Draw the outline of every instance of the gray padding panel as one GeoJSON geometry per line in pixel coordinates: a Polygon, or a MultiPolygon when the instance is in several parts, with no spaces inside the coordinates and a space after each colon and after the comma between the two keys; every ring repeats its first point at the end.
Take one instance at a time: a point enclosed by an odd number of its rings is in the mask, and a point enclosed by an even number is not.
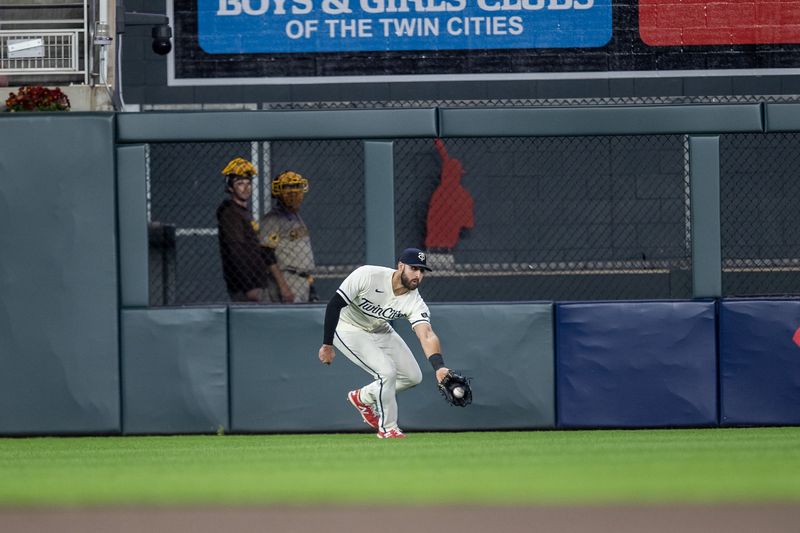
{"type": "Polygon", "coordinates": [[[145,169],[145,147],[141,145],[117,147],[117,180],[120,262],[120,297],[122,307],[144,307],[149,305],[148,240],[145,169]]]}
{"type": "MultiPolygon", "coordinates": [[[[488,305],[432,304],[431,309],[435,329],[442,339],[446,362],[474,378],[475,404],[465,409],[449,407],[433,386],[433,373],[407,323],[398,325],[398,329],[414,352],[423,370],[424,380],[422,385],[399,396],[401,428],[414,430],[495,429],[553,427],[555,418],[553,372],[552,314],[551,304],[504,304],[488,305]]],[[[317,357],[322,335],[324,305],[311,305],[299,307],[231,307],[230,312],[231,402],[231,425],[234,432],[291,432],[370,431],[346,400],[347,391],[366,385],[370,377],[340,353],[330,367],[319,364],[317,357]]]]}
{"type": "Polygon", "coordinates": [[[763,132],[762,110],[760,104],[742,104],[738,105],[697,105],[675,106],[561,108],[493,109],[439,109],[441,137],[526,136],[659,134],[686,133],[763,132]]]}
{"type": "Polygon", "coordinates": [[[126,113],[118,115],[118,142],[133,142],[241,140],[274,139],[335,139],[432,137],[437,135],[436,113],[435,109],[393,109],[389,110],[275,111],[198,112],[146,113],[126,113]]]}
{"type": "Polygon", "coordinates": [[[32,114],[16,113],[0,119],[0,309],[0,434],[104,434],[120,432],[117,271],[115,229],[113,121],[112,115],[32,114]]]}
{"type": "Polygon", "coordinates": [[[423,372],[423,381],[418,387],[398,394],[399,426],[405,430],[470,430],[552,428],[555,424],[554,353],[553,336],[553,307],[548,303],[475,304],[429,304],[432,325],[441,341],[445,365],[473,378],[473,404],[464,408],[450,407],[436,389],[432,368],[425,358],[417,338],[406,321],[394,325],[417,357],[423,372]]]}
{"type": "Polygon", "coordinates": [[[698,137],[693,135],[689,140],[691,202],[692,252],[692,294],[694,298],[720,297],[722,293],[721,224],[720,213],[720,169],[719,136],[698,137]]]}
{"type": "Polygon", "coordinates": [[[767,103],[765,106],[765,130],[768,132],[779,132],[783,131],[790,132],[800,131],[800,104],[794,103],[767,103]]]}
{"type": "Polygon", "coordinates": [[[123,430],[125,434],[215,433],[220,428],[228,430],[227,310],[223,308],[164,308],[145,310],[123,310],[121,314],[122,328],[123,410],[123,430]]]}
{"type": "Polygon", "coordinates": [[[395,264],[395,231],[394,162],[393,143],[386,141],[369,141],[364,143],[365,175],[365,212],[366,262],[370,264],[391,266],[395,264]]]}
{"type": "Polygon", "coordinates": [[[331,366],[322,365],[318,359],[318,351],[321,343],[325,305],[306,305],[302,306],[276,306],[230,307],[231,428],[236,432],[314,432],[359,430],[365,427],[361,419],[353,416],[352,408],[346,399],[346,393],[357,385],[362,372],[340,355],[331,366]]]}

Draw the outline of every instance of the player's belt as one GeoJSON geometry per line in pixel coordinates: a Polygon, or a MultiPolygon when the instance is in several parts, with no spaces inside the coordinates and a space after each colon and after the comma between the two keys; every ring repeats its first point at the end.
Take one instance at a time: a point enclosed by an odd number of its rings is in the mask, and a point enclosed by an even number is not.
{"type": "Polygon", "coordinates": [[[306,278],[310,276],[311,275],[307,272],[299,271],[292,269],[285,269],[285,272],[302,277],[306,278]]]}

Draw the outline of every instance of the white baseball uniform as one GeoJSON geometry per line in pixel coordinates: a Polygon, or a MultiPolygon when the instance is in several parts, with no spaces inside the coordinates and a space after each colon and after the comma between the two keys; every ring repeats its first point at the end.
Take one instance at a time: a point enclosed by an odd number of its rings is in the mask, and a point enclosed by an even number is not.
{"type": "Polygon", "coordinates": [[[392,276],[395,270],[390,268],[366,265],[356,269],[343,281],[337,292],[348,305],[342,309],[334,336],[334,345],[349,359],[374,377],[374,381],[361,389],[361,399],[374,407],[380,417],[379,430],[385,432],[397,427],[398,411],[395,393],[418,385],[422,379],[422,372],[409,347],[390,325],[390,320],[407,319],[413,328],[422,323],[430,323],[429,310],[418,291],[412,290],[399,296],[394,295],[392,284],[392,276]]]}

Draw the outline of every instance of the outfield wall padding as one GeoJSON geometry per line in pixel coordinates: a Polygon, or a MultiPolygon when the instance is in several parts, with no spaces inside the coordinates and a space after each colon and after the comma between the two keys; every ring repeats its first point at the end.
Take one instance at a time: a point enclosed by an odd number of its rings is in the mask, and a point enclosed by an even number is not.
{"type": "Polygon", "coordinates": [[[721,425],[800,425],[800,347],[795,341],[800,342],[800,300],[723,300],[720,305],[720,373],[721,425]]]}
{"type": "Polygon", "coordinates": [[[437,114],[435,109],[371,109],[325,110],[196,111],[174,112],[118,113],[118,142],[125,143],[208,141],[245,141],[275,139],[378,139],[432,137],[437,136],[437,114]]]}
{"type": "MultiPolygon", "coordinates": [[[[411,430],[494,429],[547,427],[554,426],[554,411],[551,304],[475,305],[431,304],[434,329],[442,336],[447,363],[475,378],[475,402],[465,410],[448,406],[434,387],[433,372],[407,322],[397,324],[398,331],[406,338],[422,369],[424,377],[421,385],[398,396],[401,427],[411,430]]],[[[230,308],[231,430],[240,432],[370,431],[346,399],[346,392],[369,383],[370,377],[338,352],[332,366],[323,366],[317,358],[322,336],[324,305],[303,306],[235,306],[230,308]]]]}
{"type": "Polygon", "coordinates": [[[231,426],[235,432],[303,432],[354,431],[366,426],[354,414],[346,399],[347,392],[361,371],[339,354],[331,366],[322,365],[318,359],[318,351],[321,344],[325,305],[286,306],[273,305],[269,306],[230,306],[231,426]]]}
{"type": "Polygon", "coordinates": [[[149,305],[150,284],[148,268],[148,232],[147,221],[148,213],[146,177],[147,173],[146,152],[144,145],[121,146],[116,149],[117,165],[118,228],[120,244],[119,249],[120,303],[122,307],[145,307],[149,305]]]}
{"type": "Polygon", "coordinates": [[[712,426],[717,424],[717,367],[715,329],[715,303],[701,301],[619,302],[569,303],[556,305],[556,359],[558,426],[565,428],[617,427],[669,427],[712,426]]]}
{"type": "Polygon", "coordinates": [[[111,434],[120,432],[118,344],[118,287],[115,215],[114,116],[106,114],[89,115],[21,113],[0,118],[0,323],[0,434],[111,434]]]}
{"type": "Polygon", "coordinates": [[[699,134],[712,134],[738,132],[763,132],[763,121],[761,103],[713,105],[700,104],[679,106],[665,105],[628,106],[546,107],[516,108],[478,108],[474,107],[438,108],[439,120],[439,136],[444,137],[486,137],[599,135],[699,134]]]}
{"type": "Polygon", "coordinates": [[[123,433],[128,434],[203,434],[227,431],[229,427],[227,335],[227,308],[146,309],[123,310],[121,314],[122,330],[121,344],[123,379],[123,433]]]}
{"type": "MultiPolygon", "coordinates": [[[[419,341],[407,322],[398,324],[397,329],[415,354],[423,371],[423,383],[399,396],[401,427],[408,430],[486,430],[551,428],[555,426],[555,405],[553,343],[553,312],[551,303],[507,303],[499,304],[476,303],[472,304],[429,304],[432,324],[441,342],[446,365],[473,379],[473,404],[464,408],[453,407],[446,403],[436,388],[432,367],[424,357],[419,341]]],[[[368,375],[362,372],[361,384],[368,383],[368,375]]]]}

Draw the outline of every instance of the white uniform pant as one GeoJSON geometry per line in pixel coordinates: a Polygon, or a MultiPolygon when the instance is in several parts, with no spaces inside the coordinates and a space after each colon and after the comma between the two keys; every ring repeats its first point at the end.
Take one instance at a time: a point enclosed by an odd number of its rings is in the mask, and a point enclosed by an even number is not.
{"type": "Polygon", "coordinates": [[[379,332],[369,332],[340,321],[336,330],[334,345],[338,349],[355,364],[370,374],[375,380],[361,388],[361,400],[372,406],[380,417],[379,430],[385,432],[398,426],[398,410],[395,393],[414,387],[422,381],[422,372],[410,349],[399,335],[387,324],[387,330],[379,332]]]}

